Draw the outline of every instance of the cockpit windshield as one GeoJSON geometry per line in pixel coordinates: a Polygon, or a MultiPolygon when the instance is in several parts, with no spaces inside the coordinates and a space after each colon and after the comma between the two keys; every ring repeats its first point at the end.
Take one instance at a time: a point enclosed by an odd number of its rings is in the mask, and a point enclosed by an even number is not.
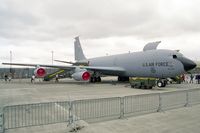
{"type": "Polygon", "coordinates": [[[177,57],[177,55],[174,54],[173,57],[175,60],[177,57]]]}
{"type": "Polygon", "coordinates": [[[179,52],[175,52],[177,53],[173,53],[171,56],[174,58],[172,59],[176,59],[180,57],[183,57],[183,54],[179,52]]]}

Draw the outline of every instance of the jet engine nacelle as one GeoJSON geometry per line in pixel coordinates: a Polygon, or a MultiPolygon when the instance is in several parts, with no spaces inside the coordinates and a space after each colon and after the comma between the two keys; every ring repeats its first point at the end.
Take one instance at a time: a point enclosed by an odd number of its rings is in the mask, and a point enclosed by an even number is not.
{"type": "Polygon", "coordinates": [[[75,72],[75,73],[71,75],[73,79],[77,80],[78,81],[88,81],[89,80],[91,76],[89,72],[87,71],[81,71],[79,72],[75,72]]]}
{"type": "Polygon", "coordinates": [[[38,67],[40,68],[36,68],[34,71],[35,76],[41,78],[43,78],[46,74],[46,70],[44,68],[38,67]]]}

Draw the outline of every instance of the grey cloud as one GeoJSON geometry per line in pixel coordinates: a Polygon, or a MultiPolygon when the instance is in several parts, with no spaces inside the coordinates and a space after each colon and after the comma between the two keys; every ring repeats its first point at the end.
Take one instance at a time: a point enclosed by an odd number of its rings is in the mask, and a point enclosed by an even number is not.
{"type": "MultiPolygon", "coordinates": [[[[122,50],[126,50],[136,43],[140,46],[133,46],[133,51],[135,47],[142,49],[140,44],[146,45],[144,42],[162,40],[175,40],[179,38],[184,40],[190,40],[189,36],[196,36],[200,31],[199,20],[200,8],[199,10],[200,1],[196,0],[191,1],[173,0],[125,0],[76,0],[71,1],[69,0],[58,0],[60,1],[50,0],[37,1],[31,0],[2,0],[0,6],[0,46],[10,47],[15,46],[23,47],[24,48],[31,47],[32,52],[39,47],[41,48],[41,52],[46,50],[48,53],[51,49],[55,49],[55,52],[60,49],[60,53],[57,52],[58,57],[62,56],[71,58],[73,54],[73,38],[79,34],[81,38],[81,42],[84,44],[83,48],[88,55],[93,55],[92,51],[97,50],[94,48],[103,48],[103,50],[99,52],[101,54],[107,52],[115,47],[119,47],[116,52],[120,51],[120,48],[127,47],[122,50]],[[126,39],[127,36],[129,39],[129,43],[126,39]],[[143,41],[138,43],[138,39],[143,41]],[[70,51],[69,53],[65,53],[65,51],[70,51]]],[[[181,42],[176,40],[177,46],[175,47],[180,47],[182,43],[190,44],[186,41],[181,42]]],[[[47,58],[44,53],[40,53],[43,58],[47,58]]],[[[38,55],[33,53],[35,58],[38,55]]],[[[7,48],[8,51],[11,48],[7,48]]]]}
{"type": "Polygon", "coordinates": [[[141,0],[143,1],[133,1],[129,0],[125,1],[119,0],[103,0],[100,2],[96,0],[76,0],[72,1],[60,0],[58,3],[53,0],[47,0],[45,1],[37,2],[29,1],[34,5],[40,5],[37,9],[28,4],[30,10],[25,9],[23,10],[19,10],[25,6],[23,0],[16,8],[12,9],[12,4],[6,4],[7,8],[0,7],[2,13],[1,18],[0,26],[1,27],[0,34],[2,37],[34,39],[42,41],[51,40],[56,40],[57,38],[72,37],[76,35],[82,35],[86,38],[103,38],[115,36],[137,36],[141,38],[153,38],[159,36],[172,36],[182,34],[185,32],[200,32],[198,16],[199,11],[197,6],[198,2],[192,4],[193,10],[190,12],[191,6],[184,6],[184,9],[181,8],[177,11],[172,2],[167,6],[160,4],[162,1],[155,0],[149,1],[141,0]],[[166,8],[170,6],[170,9],[166,8]],[[170,11],[166,13],[168,9],[170,11]]]}
{"type": "MultiPolygon", "coordinates": [[[[50,5],[47,9],[48,15],[52,19],[60,19],[67,24],[69,20],[74,27],[75,28],[69,31],[73,34],[78,33],[85,36],[89,38],[102,38],[112,36],[123,36],[132,35],[142,37],[153,38],[157,36],[172,36],[181,34],[188,31],[191,32],[199,32],[198,20],[195,18],[198,18],[198,1],[192,2],[193,11],[190,11],[191,7],[186,5],[178,10],[176,10],[177,8],[172,1],[168,3],[168,7],[165,7],[165,5],[160,6],[161,1],[125,1],[102,1],[99,3],[96,1],[78,1],[72,2],[68,1],[63,3],[50,3],[50,5]],[[166,14],[167,10],[169,13],[166,14]]],[[[180,7],[182,3],[186,3],[187,2],[178,3],[180,7]]]]}
{"type": "Polygon", "coordinates": [[[31,30],[35,26],[39,24],[39,19],[30,11],[22,10],[24,5],[18,6],[14,6],[14,3],[11,1],[8,0],[8,1],[1,2],[0,9],[0,36],[6,38],[17,38],[22,37],[26,38],[26,34],[27,36],[31,30]]]}

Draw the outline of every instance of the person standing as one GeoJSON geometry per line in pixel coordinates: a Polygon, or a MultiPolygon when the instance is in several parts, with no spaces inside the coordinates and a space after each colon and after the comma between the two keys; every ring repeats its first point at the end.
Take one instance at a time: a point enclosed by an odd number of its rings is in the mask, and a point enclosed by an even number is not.
{"type": "Polygon", "coordinates": [[[191,73],[190,78],[190,83],[193,83],[193,79],[194,77],[191,73]]]}
{"type": "Polygon", "coordinates": [[[7,82],[8,78],[8,75],[6,73],[4,77],[6,82],[7,82]]]}
{"type": "Polygon", "coordinates": [[[181,77],[183,83],[184,81],[185,83],[185,75],[183,73],[181,77]]]}
{"type": "Polygon", "coordinates": [[[197,74],[196,77],[197,83],[200,84],[200,74],[197,74]]]}
{"type": "Polygon", "coordinates": [[[57,73],[56,76],[56,82],[58,82],[59,75],[57,73]]]}
{"type": "Polygon", "coordinates": [[[9,76],[8,79],[9,82],[11,82],[11,76],[9,76]]]}
{"type": "Polygon", "coordinates": [[[35,75],[32,75],[31,79],[31,83],[33,83],[35,80],[35,75]]]}

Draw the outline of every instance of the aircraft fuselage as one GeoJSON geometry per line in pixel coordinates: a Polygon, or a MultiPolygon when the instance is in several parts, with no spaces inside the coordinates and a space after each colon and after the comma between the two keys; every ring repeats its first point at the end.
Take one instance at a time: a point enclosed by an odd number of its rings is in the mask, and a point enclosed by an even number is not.
{"type": "Polygon", "coordinates": [[[150,77],[161,78],[174,77],[181,74],[185,72],[183,61],[182,63],[179,59],[180,58],[184,58],[188,60],[187,58],[183,57],[184,56],[180,53],[176,51],[170,50],[147,50],[149,51],[142,52],[138,52],[122,54],[117,55],[100,57],[96,58],[88,59],[89,63],[89,66],[95,66],[114,67],[112,66],[120,67],[125,69],[125,71],[123,74],[119,74],[110,72],[104,72],[103,74],[118,76],[137,77],[150,77]]]}

